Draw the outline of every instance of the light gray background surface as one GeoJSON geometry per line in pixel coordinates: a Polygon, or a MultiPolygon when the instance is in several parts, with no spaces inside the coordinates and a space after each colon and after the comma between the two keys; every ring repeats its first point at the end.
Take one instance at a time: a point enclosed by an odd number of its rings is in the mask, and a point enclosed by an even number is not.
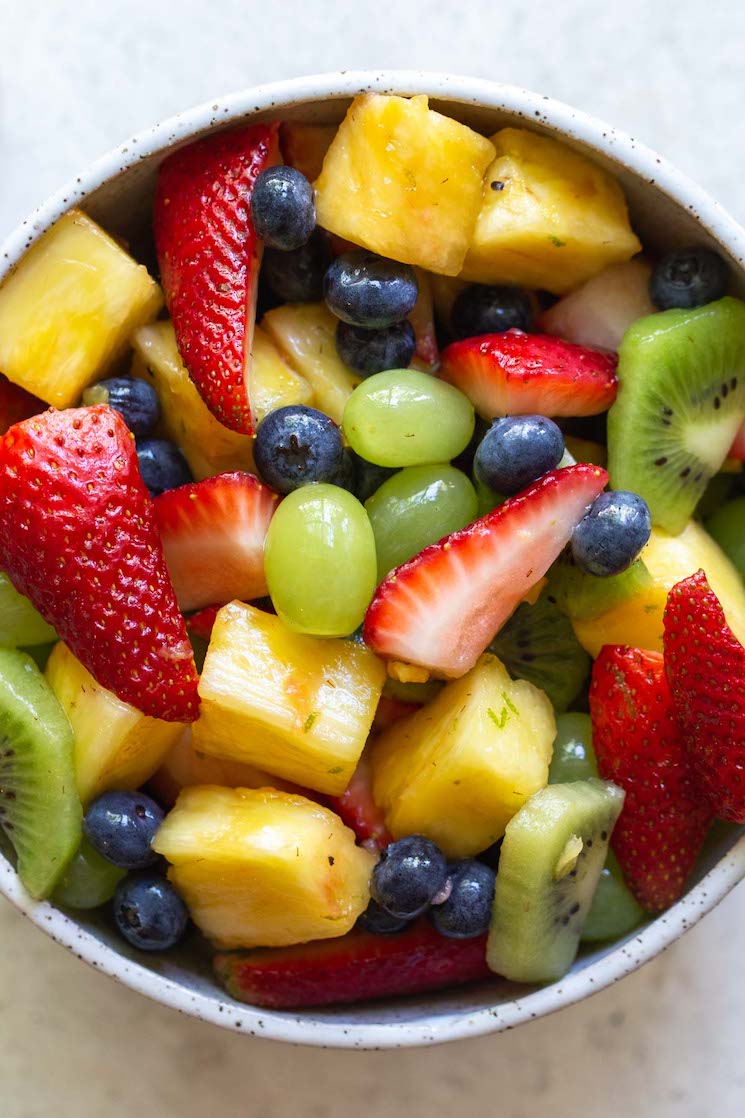
{"type": "MultiPolygon", "coordinates": [[[[742,0],[607,0],[438,0],[211,0],[0,0],[0,238],[39,201],[89,161],[142,127],[200,100],[261,81],[340,68],[384,67],[451,70],[544,91],[606,119],[662,152],[712,192],[741,221],[745,220],[743,149],[745,10],[742,0]]],[[[591,1118],[739,1118],[745,1113],[744,970],[745,888],[740,888],[683,941],[646,969],[586,1003],[512,1033],[428,1051],[381,1054],[335,1053],[296,1049],[225,1033],[157,1007],[83,967],[0,901],[0,1115],[4,1118],[117,1118],[121,1115],[250,1118],[428,1118],[455,1113],[465,1116],[591,1118]]]]}

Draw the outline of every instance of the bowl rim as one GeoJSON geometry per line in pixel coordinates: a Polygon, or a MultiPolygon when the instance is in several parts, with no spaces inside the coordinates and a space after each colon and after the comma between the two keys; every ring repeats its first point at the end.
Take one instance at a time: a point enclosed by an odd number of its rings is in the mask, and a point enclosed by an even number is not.
{"type": "MultiPolygon", "coordinates": [[[[340,1048],[381,1049],[435,1044],[498,1032],[569,1006],[621,979],[663,951],[718,904],[745,875],[745,833],[686,896],[634,936],[556,983],[493,1006],[424,1014],[419,1018],[376,1024],[314,1019],[292,1011],[270,1011],[190,990],[164,973],[155,972],[106,945],[48,902],[34,902],[25,891],[10,863],[0,856],[0,893],[41,929],[88,964],[152,1000],[196,1018],[251,1035],[298,1044],[340,1048]]],[[[506,111],[523,118],[527,124],[545,126],[594,150],[654,186],[691,214],[742,268],[745,257],[745,232],[715,200],[667,161],[625,133],[546,95],[482,79],[427,71],[365,70],[332,72],[258,85],[193,107],[139,133],[102,156],[45,201],[0,244],[0,283],[34,241],[66,211],[105,183],[148,158],[213,127],[234,124],[257,113],[277,111],[315,101],[348,98],[362,92],[428,94],[434,99],[506,111]]]]}

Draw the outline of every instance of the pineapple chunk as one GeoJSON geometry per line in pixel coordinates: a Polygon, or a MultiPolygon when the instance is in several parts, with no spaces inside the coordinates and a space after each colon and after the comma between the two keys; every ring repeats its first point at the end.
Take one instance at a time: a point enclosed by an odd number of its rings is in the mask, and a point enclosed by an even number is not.
{"type": "Polygon", "coordinates": [[[446,333],[451,331],[451,312],[457,298],[468,285],[463,278],[430,275],[430,281],[435,317],[446,333]]]}
{"type": "Polygon", "coordinates": [[[160,321],[137,330],[132,339],[136,357],[131,371],[133,375],[151,381],[158,394],[162,412],[161,427],[164,435],[180,446],[196,480],[235,470],[254,470],[251,438],[224,427],[209,411],[184,366],[176,344],[174,329],[170,321],[160,321]]]}
{"type": "Polygon", "coordinates": [[[487,172],[483,203],[462,272],[463,279],[485,284],[504,283],[545,289],[559,295],[571,290],[610,264],[628,260],[642,248],[630,226],[626,204],[620,185],[607,171],[560,142],[522,129],[506,128],[491,137],[498,156],[487,172]]]}
{"type": "Polygon", "coordinates": [[[193,729],[195,748],[203,753],[251,764],[304,786],[330,794],[341,794],[349,783],[369,733],[385,677],[385,667],[370,650],[349,640],[315,638],[289,631],[278,617],[235,601],[218,611],[200,682],[201,710],[193,729]]]}
{"type": "Polygon", "coordinates": [[[527,799],[546,784],[556,730],[555,717],[547,695],[527,681],[512,681],[502,663],[494,656],[484,655],[467,675],[447,685],[434,700],[381,735],[371,748],[374,800],[383,811],[387,827],[396,838],[419,832],[435,840],[449,857],[468,857],[484,850],[501,837],[508,822],[527,799]]]}
{"type": "Polygon", "coordinates": [[[310,405],[313,401],[313,393],[307,381],[288,366],[271,338],[260,326],[255,326],[253,335],[250,386],[251,408],[257,424],[270,412],[284,406],[297,404],[310,405]]]}
{"type": "Polygon", "coordinates": [[[183,731],[182,724],[166,722],[145,715],[101,686],[63,643],[59,642],[53,650],[46,667],[46,678],[66,713],[72,727],[75,741],[74,763],[78,793],[84,806],[105,791],[136,789],[149,779],[158,768],[183,731]]]}
{"type": "Polygon", "coordinates": [[[101,376],[124,349],[134,329],[154,318],[162,304],[162,293],[144,266],[140,265],[84,213],[73,209],[63,217],[32,247],[0,288],[0,367],[7,378],[55,407],[65,408],[75,404],[86,387],[101,376]]]}
{"type": "Polygon", "coordinates": [[[448,275],[457,275],[461,270],[481,206],[484,172],[496,153],[491,142],[464,125],[429,109],[427,96],[404,97],[369,94],[355,98],[326,155],[322,172],[316,183],[316,199],[319,224],[331,232],[392,259],[448,275]]]}
{"type": "Polygon", "coordinates": [[[194,746],[191,726],[187,726],[149,782],[154,794],[162,804],[173,805],[182,788],[209,784],[232,788],[261,788],[272,787],[289,791],[297,791],[294,786],[252,766],[238,762],[225,760],[199,753],[194,746]]]}
{"type": "Polygon", "coordinates": [[[204,786],[185,789],[155,837],[152,847],[170,861],[169,877],[185,901],[196,924],[216,946],[224,949],[281,946],[341,936],[348,932],[369,903],[369,881],[376,858],[355,843],[354,834],[329,810],[300,796],[269,789],[254,790],[204,786]]]}
{"type": "Polygon", "coordinates": [[[288,121],[280,126],[280,146],[285,163],[297,169],[312,183],[320,174],[325,156],[337,130],[337,126],[304,123],[288,121]]]}
{"type": "Polygon", "coordinates": [[[350,371],[337,354],[335,339],[337,320],[324,304],[289,304],[278,307],[264,314],[261,326],[275,344],[289,365],[309,383],[315,402],[315,406],[331,417],[337,424],[341,424],[346,401],[362,379],[350,371]]]}

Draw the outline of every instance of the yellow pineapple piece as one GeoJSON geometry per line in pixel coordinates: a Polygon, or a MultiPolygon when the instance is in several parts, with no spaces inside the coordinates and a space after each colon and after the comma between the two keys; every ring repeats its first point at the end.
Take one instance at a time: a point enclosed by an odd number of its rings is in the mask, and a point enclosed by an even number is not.
{"type": "Polygon", "coordinates": [[[327,153],[316,186],[316,204],[319,224],[333,233],[387,257],[445,275],[457,275],[462,267],[482,202],[484,172],[495,156],[493,144],[466,126],[429,109],[427,96],[407,98],[369,93],[354,99],[327,153]]]}
{"type": "Polygon", "coordinates": [[[266,312],[260,326],[272,340],[290,367],[308,383],[313,394],[315,406],[331,417],[336,423],[341,424],[344,408],[349,396],[362,379],[349,370],[338,355],[335,342],[337,320],[324,304],[287,304],[266,312]]]}
{"type": "Polygon", "coordinates": [[[355,843],[355,836],[334,813],[303,797],[271,789],[227,788],[204,786],[185,789],[155,837],[152,847],[172,864],[168,876],[187,904],[194,922],[216,946],[225,949],[281,946],[341,936],[348,932],[369,902],[369,881],[376,858],[355,843]]]}
{"type": "Polygon", "coordinates": [[[176,342],[174,330],[170,321],[160,321],[137,330],[132,339],[136,358],[131,373],[151,382],[158,393],[162,411],[161,426],[163,434],[181,448],[196,480],[235,470],[254,470],[251,438],[225,428],[209,411],[183,364],[176,342]]]}
{"type": "Polygon", "coordinates": [[[449,857],[468,857],[485,849],[501,837],[508,822],[527,799],[546,784],[556,728],[552,706],[545,693],[526,681],[513,681],[500,661],[492,655],[484,655],[467,675],[451,683],[419,711],[396,723],[372,744],[371,757],[374,801],[383,810],[389,831],[397,838],[419,832],[433,839],[449,857]]]}
{"type": "Polygon", "coordinates": [[[307,381],[289,367],[271,338],[260,326],[255,326],[253,335],[250,387],[251,409],[257,424],[270,412],[285,406],[297,404],[310,405],[313,401],[313,393],[307,381]]]}
{"type": "Polygon", "coordinates": [[[78,793],[84,806],[105,791],[137,789],[152,776],[183,732],[182,724],[166,722],[145,715],[101,686],[63,643],[59,642],[53,650],[46,667],[46,678],[61,704],[71,724],[75,741],[74,763],[78,793]]]}
{"type": "Polygon", "coordinates": [[[326,125],[287,121],[280,126],[280,146],[285,163],[297,169],[312,182],[320,175],[325,156],[337,130],[337,125],[326,125]]]}
{"type": "Polygon", "coordinates": [[[620,185],[607,171],[562,143],[523,129],[505,128],[491,138],[496,150],[496,159],[487,170],[483,203],[462,272],[464,279],[485,284],[504,283],[545,289],[559,295],[571,290],[610,264],[629,260],[642,246],[630,227],[626,203],[620,185]]]}
{"type": "Polygon", "coordinates": [[[691,520],[682,533],[674,537],[655,526],[641,557],[653,582],[633,596],[593,620],[571,620],[577,637],[589,654],[596,657],[604,644],[631,646],[657,652],[663,652],[663,614],[669,590],[678,582],[703,569],[712,588],[720,600],[728,622],[738,640],[745,643],[745,588],[737,570],[719,546],[698,522],[691,520]]]}
{"type": "Polygon", "coordinates": [[[71,210],[37,241],[0,288],[0,368],[7,378],[55,407],[65,408],[77,403],[83,390],[102,375],[123,352],[135,328],[154,318],[163,303],[161,289],[145,270],[91,219],[78,210],[71,210]]]}
{"type": "Polygon", "coordinates": [[[435,316],[438,322],[449,332],[451,325],[451,314],[454,303],[458,296],[468,285],[466,280],[456,277],[429,275],[435,316]]]}
{"type": "Polygon", "coordinates": [[[340,795],[349,783],[369,733],[386,674],[384,664],[367,648],[348,640],[317,638],[291,632],[278,617],[236,601],[218,611],[200,681],[201,715],[193,727],[195,748],[200,752],[253,765],[317,791],[340,795]]]}

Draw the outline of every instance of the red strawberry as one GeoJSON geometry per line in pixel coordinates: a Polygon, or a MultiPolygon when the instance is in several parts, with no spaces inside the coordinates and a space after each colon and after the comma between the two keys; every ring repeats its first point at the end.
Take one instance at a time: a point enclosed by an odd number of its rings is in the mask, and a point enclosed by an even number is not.
{"type": "Polygon", "coordinates": [[[208,606],[192,614],[186,621],[187,628],[190,633],[208,642],[210,640],[217,614],[222,607],[223,603],[208,606]]]}
{"type": "Polygon", "coordinates": [[[490,974],[485,961],[486,936],[461,940],[443,938],[425,921],[397,935],[382,936],[356,931],[345,936],[282,949],[265,949],[217,955],[214,960],[216,975],[234,998],[250,1004],[273,1008],[301,1008],[428,992],[485,978],[490,974]]]}
{"type": "Polygon", "coordinates": [[[250,434],[253,428],[248,388],[248,365],[252,342],[258,272],[262,247],[253,227],[250,209],[250,192],[259,173],[277,161],[277,125],[259,125],[216,134],[186,146],[167,158],[160,169],[155,199],[154,228],[157,253],[166,299],[174,326],[181,356],[204,401],[219,421],[233,430],[250,434]]]}
{"type": "Polygon", "coordinates": [[[626,799],[611,841],[629,887],[643,907],[651,911],[662,911],[679,898],[699,852],[711,819],[710,809],[694,780],[676,719],[661,654],[625,647],[605,646],[594,664],[589,698],[593,729],[593,744],[600,775],[625,789],[626,799]]]}
{"type": "Polygon", "coordinates": [[[381,850],[393,840],[385,825],[383,813],[373,801],[369,763],[363,754],[347,788],[341,796],[336,797],[328,796],[326,801],[331,810],[338,814],[345,824],[354,831],[359,841],[381,850]]]}
{"type": "Polygon", "coordinates": [[[179,612],[161,548],[151,499],[141,479],[133,439],[120,414],[102,405],[58,412],[52,410],[13,426],[0,440],[0,567],[6,571],[17,590],[24,593],[101,685],[147,714],[169,721],[190,722],[198,716],[198,678],[183,619],[179,612]]]}
{"type": "Polygon", "coordinates": [[[745,461],[745,421],[740,428],[733,444],[729,452],[729,457],[734,458],[740,461],[745,461]]]}
{"type": "Polygon", "coordinates": [[[462,390],[483,418],[517,414],[540,414],[548,416],[588,416],[608,410],[615,398],[617,389],[617,355],[580,346],[546,335],[527,334],[514,329],[501,333],[465,339],[452,344],[443,351],[440,376],[462,390]]]}
{"type": "Polygon", "coordinates": [[[382,695],[377,707],[371,731],[373,733],[381,733],[388,729],[404,718],[420,709],[421,704],[402,700],[392,696],[382,695]]]}
{"type": "Polygon", "coordinates": [[[12,425],[46,410],[48,405],[36,397],[11,382],[0,373],[0,435],[4,434],[12,425]]]}
{"type": "Polygon", "coordinates": [[[382,657],[419,664],[441,675],[459,677],[469,670],[531,587],[540,580],[567,543],[573,531],[608,481],[608,473],[596,466],[578,465],[551,472],[477,521],[430,546],[388,575],[376,592],[364,621],[364,640],[382,657]]]}
{"type": "Polygon", "coordinates": [[[745,649],[731,631],[720,603],[702,570],[673,586],[669,593],[664,618],[664,652],[667,675],[691,765],[714,812],[721,819],[745,824],[745,649]]]}
{"type": "Polygon", "coordinates": [[[219,475],[165,492],[155,500],[155,511],[166,561],[180,607],[185,612],[219,602],[224,603],[235,599],[248,601],[268,593],[264,570],[264,543],[269,525],[279,498],[252,474],[237,471],[219,475]]]}

